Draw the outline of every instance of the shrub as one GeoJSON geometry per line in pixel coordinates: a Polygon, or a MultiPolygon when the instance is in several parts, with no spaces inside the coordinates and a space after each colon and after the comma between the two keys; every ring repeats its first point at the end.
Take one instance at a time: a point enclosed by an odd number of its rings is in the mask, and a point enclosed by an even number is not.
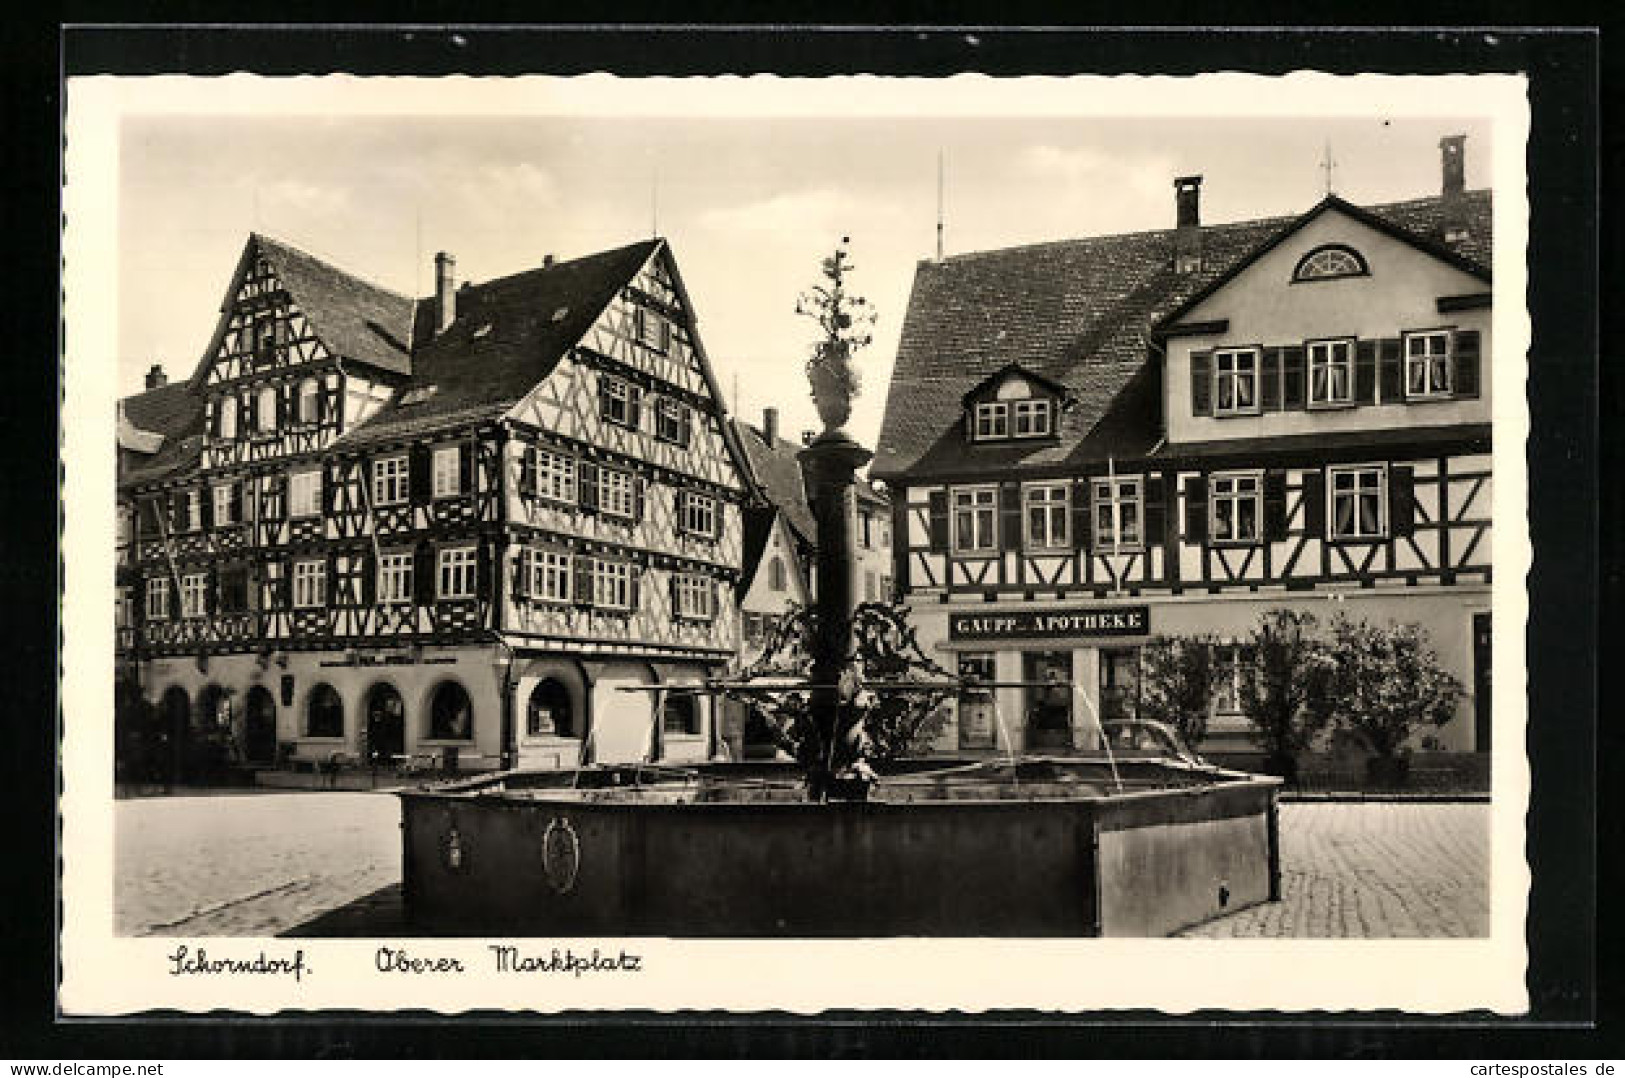
{"type": "Polygon", "coordinates": [[[1257,741],[1266,754],[1266,768],[1292,781],[1296,778],[1296,759],[1330,722],[1332,710],[1332,680],[1337,664],[1328,649],[1313,635],[1318,622],[1311,614],[1283,608],[1264,612],[1248,637],[1253,661],[1243,673],[1240,687],[1241,707],[1254,728],[1257,741]]]}
{"type": "Polygon", "coordinates": [[[1142,716],[1168,725],[1177,730],[1187,745],[1194,749],[1205,736],[1211,699],[1218,685],[1221,668],[1217,660],[1218,641],[1210,635],[1195,634],[1187,636],[1157,636],[1146,642],[1140,653],[1139,705],[1142,716]]]}
{"type": "Polygon", "coordinates": [[[1339,615],[1331,627],[1334,672],[1330,689],[1336,722],[1362,735],[1377,757],[1392,758],[1402,753],[1414,732],[1425,727],[1440,728],[1451,720],[1464,689],[1459,681],[1441,666],[1424,630],[1412,623],[1375,626],[1339,615]]]}

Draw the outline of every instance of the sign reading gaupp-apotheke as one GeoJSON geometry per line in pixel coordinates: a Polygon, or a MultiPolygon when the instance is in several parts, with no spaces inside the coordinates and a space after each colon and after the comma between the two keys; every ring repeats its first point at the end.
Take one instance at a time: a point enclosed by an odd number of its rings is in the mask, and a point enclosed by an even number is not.
{"type": "Polygon", "coordinates": [[[1127,606],[953,614],[949,620],[949,639],[954,640],[990,640],[1002,638],[1024,639],[1146,635],[1149,631],[1149,609],[1146,605],[1127,606]]]}

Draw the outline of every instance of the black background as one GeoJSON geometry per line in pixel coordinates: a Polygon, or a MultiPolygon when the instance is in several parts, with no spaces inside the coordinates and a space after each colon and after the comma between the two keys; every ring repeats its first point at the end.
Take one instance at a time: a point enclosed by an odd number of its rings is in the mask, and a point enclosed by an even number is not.
{"type": "MultiPolygon", "coordinates": [[[[0,480],[0,590],[10,625],[0,675],[6,737],[0,763],[8,810],[0,847],[6,870],[0,974],[8,999],[0,1057],[81,1060],[110,1057],[749,1056],[1278,1057],[1619,1058],[1614,1026],[1616,978],[1598,986],[1597,957],[1612,952],[1613,923],[1596,924],[1597,896],[1612,896],[1620,837],[1616,803],[1598,817],[1598,790],[1615,799],[1622,775],[1616,752],[1597,757],[1598,614],[1617,617],[1619,478],[1599,485],[1598,418],[1620,415],[1619,356],[1599,371],[1597,325],[1599,78],[1620,89],[1594,32],[1295,30],[718,29],[308,28],[61,26],[10,20],[5,30],[6,190],[3,200],[8,344],[0,402],[5,464],[0,480]],[[58,517],[56,459],[61,73],[577,73],[604,69],[625,75],[735,73],[1003,74],[1281,72],[1302,68],[1349,73],[1527,72],[1531,78],[1529,304],[1534,326],[1529,385],[1531,530],[1537,558],[1530,578],[1529,751],[1535,786],[1527,839],[1532,866],[1528,1018],[1204,1014],[1171,1019],[1154,1013],[937,1017],[905,1013],[786,1016],[579,1014],[548,1018],[326,1015],[268,1020],[154,1015],[122,1022],[54,1021],[56,574],[58,517]],[[1598,522],[1607,538],[1606,561],[1598,561],[1598,522]]],[[[1518,6],[1485,4],[1455,14],[1513,24],[1531,21],[1518,6]]],[[[417,3],[389,13],[429,23],[470,10],[417,3]]],[[[85,4],[67,14],[79,25],[131,16],[116,6],[85,4]]],[[[180,2],[160,9],[167,18],[222,19],[219,6],[180,2]]],[[[1604,138],[1604,192],[1618,188],[1619,134],[1604,138]]],[[[1604,229],[1604,280],[1620,281],[1618,231],[1604,229]]],[[[833,19],[831,10],[779,6],[769,16],[782,22],[833,19]]],[[[281,3],[277,18],[332,16],[310,4],[281,3]]],[[[1298,5],[1294,18],[1324,19],[1325,6],[1298,5]]],[[[1391,5],[1394,19],[1421,17],[1415,7],[1391,5]]],[[[1602,445],[1608,464],[1618,464],[1618,438],[1602,445]]],[[[761,19],[760,10],[737,6],[734,15],[761,19]]],[[[238,17],[264,17],[238,4],[238,17]]],[[[1188,17],[1176,4],[1163,18],[1188,17]]]]}

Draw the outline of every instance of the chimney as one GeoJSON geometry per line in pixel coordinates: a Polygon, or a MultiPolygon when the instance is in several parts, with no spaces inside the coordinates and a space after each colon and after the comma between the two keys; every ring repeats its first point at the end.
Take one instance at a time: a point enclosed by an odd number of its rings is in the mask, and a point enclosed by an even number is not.
{"type": "Polygon", "coordinates": [[[154,363],[145,376],[145,389],[152,390],[168,385],[168,379],[161,364],[154,363]]]}
{"type": "Polygon", "coordinates": [[[551,268],[555,263],[555,257],[552,253],[544,254],[543,263],[543,268],[551,268]]]}
{"type": "Polygon", "coordinates": [[[1201,268],[1201,240],[1199,202],[1202,175],[1180,176],[1173,181],[1176,194],[1176,219],[1174,265],[1175,271],[1182,274],[1196,271],[1201,268]]]}
{"type": "Polygon", "coordinates": [[[778,421],[779,415],[777,407],[766,407],[763,411],[763,418],[762,429],[765,441],[770,447],[776,444],[778,433],[778,421]]]}
{"type": "Polygon", "coordinates": [[[1465,156],[1464,151],[1465,135],[1458,134],[1441,138],[1439,144],[1441,152],[1441,229],[1445,243],[1452,246],[1458,245],[1469,238],[1464,197],[1465,187],[1465,156]]]}
{"type": "Polygon", "coordinates": [[[801,432],[801,439],[803,446],[810,446],[817,437],[817,432],[812,430],[805,430],[801,432]]]}
{"type": "Polygon", "coordinates": [[[454,322],[456,317],[455,257],[445,252],[440,252],[435,255],[436,307],[436,333],[442,332],[454,322]]]}

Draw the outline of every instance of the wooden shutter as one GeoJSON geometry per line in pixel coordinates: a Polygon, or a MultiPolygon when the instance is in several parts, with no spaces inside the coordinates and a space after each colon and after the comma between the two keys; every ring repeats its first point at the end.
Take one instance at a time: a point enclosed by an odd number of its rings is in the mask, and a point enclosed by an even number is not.
{"type": "Polygon", "coordinates": [[[240,411],[246,418],[246,430],[251,434],[259,431],[258,406],[258,393],[251,391],[246,396],[243,407],[240,411]]]}
{"type": "Polygon", "coordinates": [[[928,494],[929,549],[933,552],[946,552],[949,548],[949,493],[945,490],[933,490],[928,494]]]}
{"type": "Polygon", "coordinates": [[[593,606],[593,557],[583,554],[575,554],[572,560],[573,579],[573,598],[576,606],[589,608],[593,606]]]}
{"type": "Polygon", "coordinates": [[[1391,535],[1396,538],[1413,535],[1415,530],[1415,497],[1413,468],[1408,465],[1395,465],[1389,468],[1389,483],[1388,487],[1390,530],[1391,535]]]}
{"type": "Polygon", "coordinates": [[[1211,351],[1192,352],[1190,357],[1191,375],[1191,398],[1193,416],[1212,416],[1212,398],[1213,380],[1211,351]]]}
{"type": "Polygon", "coordinates": [[[276,428],[280,431],[290,424],[289,414],[290,410],[290,386],[282,385],[277,388],[275,396],[276,404],[276,428]]]}
{"type": "Polygon", "coordinates": [[[527,545],[517,548],[514,560],[515,574],[513,593],[517,598],[528,598],[534,595],[533,585],[534,565],[538,552],[533,548],[527,545]]]}
{"type": "Polygon", "coordinates": [[[382,567],[375,554],[369,553],[362,556],[362,578],[360,592],[362,604],[370,606],[377,602],[377,579],[382,567]]]}
{"type": "Polygon", "coordinates": [[[1263,536],[1266,541],[1283,541],[1287,536],[1286,494],[1285,473],[1276,469],[1265,472],[1263,479],[1262,503],[1263,513],[1263,536]]]}
{"type": "Polygon", "coordinates": [[[1306,535],[1313,538],[1324,538],[1326,530],[1326,505],[1324,472],[1319,469],[1304,472],[1302,494],[1306,535]]]}
{"type": "Polygon", "coordinates": [[[629,566],[629,607],[634,612],[641,610],[641,579],[644,571],[641,565],[634,563],[629,566]]]}
{"type": "Polygon", "coordinates": [[[433,602],[436,591],[436,576],[435,553],[433,546],[425,541],[418,544],[414,551],[413,593],[416,600],[420,605],[433,602]]]}
{"type": "Polygon", "coordinates": [[[1092,488],[1089,479],[1078,480],[1073,489],[1072,510],[1073,544],[1079,551],[1086,551],[1092,549],[1093,538],[1092,531],[1092,488]]]}
{"type": "Polygon", "coordinates": [[[1010,482],[1001,484],[998,494],[998,506],[1000,545],[1002,550],[1015,551],[1022,549],[1022,492],[1019,483],[1010,482]]]}
{"type": "Polygon", "coordinates": [[[642,522],[645,511],[647,481],[643,475],[634,475],[632,479],[633,493],[633,518],[635,522],[642,522]]]}
{"type": "Polygon", "coordinates": [[[458,448],[459,458],[458,462],[459,472],[459,494],[472,494],[477,492],[477,486],[475,468],[476,451],[479,444],[471,440],[459,444],[458,448]]]}
{"type": "Polygon", "coordinates": [[[211,531],[214,526],[214,504],[213,490],[211,486],[206,485],[198,488],[201,511],[200,515],[202,528],[211,531]]]}
{"type": "Polygon", "coordinates": [[[680,445],[685,449],[689,447],[692,439],[693,417],[693,409],[688,405],[680,402],[678,406],[679,422],[679,435],[680,445]]]}
{"type": "Polygon", "coordinates": [[[328,467],[325,465],[317,470],[317,480],[320,485],[320,503],[323,516],[331,516],[334,511],[336,479],[335,475],[330,472],[328,467]]]}
{"type": "Polygon", "coordinates": [[[186,517],[186,494],[184,490],[170,492],[170,503],[172,526],[172,534],[185,531],[187,522],[186,517]]]}
{"type": "Polygon", "coordinates": [[[208,616],[213,616],[219,608],[217,592],[220,574],[218,570],[209,570],[205,575],[203,594],[203,613],[208,616]]]}
{"type": "Polygon", "coordinates": [[[681,617],[679,602],[679,573],[673,570],[668,576],[668,587],[670,608],[673,618],[677,619],[681,617]]]}
{"type": "Polygon", "coordinates": [[[628,404],[627,425],[634,429],[641,429],[641,406],[644,393],[642,387],[628,384],[628,404]]]}
{"type": "Polygon", "coordinates": [[[425,504],[430,501],[432,494],[432,456],[429,446],[419,444],[412,446],[408,456],[409,486],[410,498],[414,503],[425,504]]]}
{"type": "Polygon", "coordinates": [[[476,598],[488,600],[494,597],[494,576],[495,544],[493,540],[485,539],[478,544],[476,552],[476,598]]]}
{"type": "Polygon", "coordinates": [[[892,491],[891,513],[892,529],[892,548],[895,581],[900,594],[906,594],[910,586],[910,566],[908,532],[908,511],[906,501],[906,488],[898,487],[892,491]]]}
{"type": "Polygon", "coordinates": [[[526,444],[520,443],[519,450],[520,456],[519,489],[522,496],[535,496],[538,492],[538,483],[537,452],[536,448],[526,444]]]}
{"type": "Polygon", "coordinates": [[[600,411],[600,418],[608,420],[611,415],[611,400],[609,391],[610,377],[606,375],[600,375],[598,384],[600,411]]]}
{"type": "Polygon", "coordinates": [[[326,606],[337,605],[340,597],[337,554],[329,552],[325,559],[324,574],[324,591],[323,600],[326,606]]]}
{"type": "Polygon", "coordinates": [[[1306,356],[1305,347],[1301,346],[1287,346],[1282,352],[1282,406],[1284,410],[1304,409],[1306,405],[1306,389],[1305,376],[1306,356]]]}
{"type": "Polygon", "coordinates": [[[1354,373],[1354,401],[1359,404],[1374,404],[1376,399],[1377,374],[1376,369],[1376,341],[1369,339],[1360,339],[1355,344],[1354,373]]]}
{"type": "Polygon", "coordinates": [[[1378,352],[1378,388],[1379,400],[1384,403],[1402,402],[1406,399],[1404,391],[1402,350],[1399,337],[1384,337],[1377,342],[1378,352]]]}
{"type": "Polygon", "coordinates": [[[580,460],[577,466],[577,481],[578,499],[581,509],[585,512],[594,513],[598,511],[597,465],[594,461],[580,460]]]}
{"type": "Polygon", "coordinates": [[[1184,517],[1184,541],[1193,544],[1205,544],[1208,536],[1207,482],[1204,476],[1187,476],[1184,481],[1185,502],[1184,517]]]}
{"type": "Polygon", "coordinates": [[[220,437],[221,409],[217,399],[211,398],[207,406],[207,428],[211,436],[216,438],[220,437]]]}
{"type": "Polygon", "coordinates": [[[1454,396],[1461,398],[1478,398],[1481,392],[1481,348],[1480,333],[1475,330],[1464,330],[1453,334],[1452,351],[1452,388],[1454,396]]]}
{"type": "Polygon", "coordinates": [[[1268,347],[1262,351],[1260,398],[1262,410],[1268,412],[1281,410],[1282,404],[1281,381],[1282,349],[1278,347],[1268,347]]]}
{"type": "Polygon", "coordinates": [[[1164,479],[1159,473],[1146,476],[1144,487],[1144,504],[1143,508],[1144,528],[1144,541],[1147,548],[1160,545],[1165,541],[1167,510],[1164,479]]]}
{"type": "Polygon", "coordinates": [[[232,482],[231,489],[232,493],[231,497],[233,508],[233,518],[235,523],[244,523],[248,520],[246,490],[247,484],[243,479],[232,482]]]}
{"type": "Polygon", "coordinates": [[[714,511],[713,516],[714,526],[713,539],[719,543],[724,535],[727,503],[719,499],[714,499],[714,511]]]}

